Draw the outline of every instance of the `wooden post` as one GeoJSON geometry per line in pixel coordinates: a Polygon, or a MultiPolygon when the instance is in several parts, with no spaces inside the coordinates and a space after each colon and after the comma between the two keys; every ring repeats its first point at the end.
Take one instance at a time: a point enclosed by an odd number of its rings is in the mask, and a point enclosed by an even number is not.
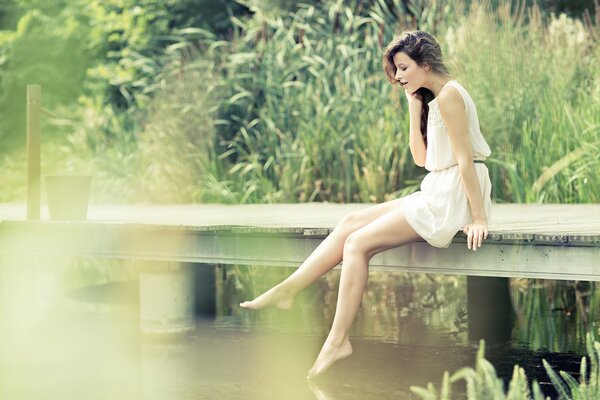
{"type": "Polygon", "coordinates": [[[41,85],[27,85],[27,220],[40,220],[41,194],[40,172],[41,168],[40,143],[40,125],[41,103],[41,85]]]}

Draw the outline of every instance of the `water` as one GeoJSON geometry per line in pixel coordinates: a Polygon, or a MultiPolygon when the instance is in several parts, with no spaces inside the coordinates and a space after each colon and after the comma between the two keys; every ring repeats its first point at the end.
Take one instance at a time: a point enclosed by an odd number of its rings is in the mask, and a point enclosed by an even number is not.
{"type": "MultiPolygon", "coordinates": [[[[216,317],[200,316],[193,331],[180,336],[146,336],[140,334],[136,269],[118,262],[92,261],[39,260],[30,265],[4,265],[2,272],[2,328],[0,344],[0,398],[21,399],[41,398],[58,399],[298,399],[415,399],[409,388],[433,383],[439,388],[444,371],[454,372],[465,366],[473,366],[478,343],[468,338],[466,277],[384,272],[371,271],[368,287],[351,333],[354,355],[338,363],[320,379],[309,385],[305,378],[329,329],[335,308],[339,271],[333,271],[316,284],[299,295],[293,310],[286,312],[275,310],[252,312],[236,307],[240,300],[251,297],[289,274],[289,269],[251,267],[229,267],[218,272],[216,317]],[[95,286],[83,285],[84,281],[95,281],[95,286]]],[[[594,284],[512,279],[510,297],[516,315],[511,320],[511,340],[487,344],[486,356],[505,380],[510,378],[515,362],[523,366],[528,377],[539,380],[548,395],[554,394],[541,365],[542,358],[549,360],[555,369],[575,373],[584,352],[583,337],[587,329],[596,330],[597,296],[594,284]]]]}

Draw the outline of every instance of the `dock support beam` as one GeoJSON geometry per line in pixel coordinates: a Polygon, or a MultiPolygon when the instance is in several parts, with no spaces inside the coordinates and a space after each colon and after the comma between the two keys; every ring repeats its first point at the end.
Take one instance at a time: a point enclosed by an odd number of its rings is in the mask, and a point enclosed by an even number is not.
{"type": "Polygon", "coordinates": [[[215,316],[216,307],[216,267],[212,265],[174,262],[154,262],[144,261],[141,266],[139,279],[140,299],[140,328],[142,333],[159,334],[182,333],[195,329],[195,317],[199,315],[215,316]]]}
{"type": "Polygon", "coordinates": [[[193,271],[189,265],[176,262],[144,262],[139,276],[140,294],[140,328],[142,333],[161,334],[183,333],[194,329],[195,324],[194,317],[194,280],[193,271]]]}
{"type": "Polygon", "coordinates": [[[469,339],[472,343],[483,339],[488,343],[500,343],[510,341],[513,322],[513,316],[509,290],[509,278],[493,277],[467,276],[467,303],[468,331],[469,339]]]}

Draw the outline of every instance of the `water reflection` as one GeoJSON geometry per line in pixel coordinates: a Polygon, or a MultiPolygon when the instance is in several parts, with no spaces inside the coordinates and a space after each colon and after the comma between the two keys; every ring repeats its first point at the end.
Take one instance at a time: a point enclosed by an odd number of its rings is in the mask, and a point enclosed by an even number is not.
{"type": "Polygon", "coordinates": [[[571,351],[579,353],[585,353],[585,338],[586,332],[591,332],[599,338],[600,293],[597,282],[536,280],[532,279],[513,279],[511,295],[513,307],[517,316],[513,335],[514,339],[533,349],[545,349],[555,352],[564,352],[571,351]]]}
{"type": "MultiPolygon", "coordinates": [[[[467,337],[466,277],[372,271],[364,298],[352,331],[354,355],[338,363],[321,378],[308,384],[305,377],[327,334],[335,309],[339,271],[334,271],[298,296],[292,311],[264,310],[252,312],[236,307],[240,300],[252,297],[285,278],[292,270],[283,268],[240,267],[221,267],[216,272],[216,316],[198,318],[194,331],[182,336],[144,336],[139,334],[137,267],[129,261],[79,260],[33,258],[12,260],[4,258],[0,272],[0,323],[0,398],[20,399],[39,398],[80,398],[84,392],[89,399],[271,399],[393,399],[412,398],[409,386],[426,386],[428,382],[439,383],[444,371],[473,365],[477,345],[467,337]]],[[[573,372],[577,370],[586,329],[597,329],[598,298],[596,284],[531,280],[511,280],[509,294],[516,317],[512,330],[512,341],[487,346],[487,357],[507,380],[515,363],[523,365],[529,378],[537,378],[551,395],[547,377],[541,367],[541,358],[547,358],[555,368],[573,372]]]]}
{"type": "MultiPolygon", "coordinates": [[[[386,271],[371,271],[366,291],[351,332],[353,336],[397,343],[427,344],[439,342],[440,337],[452,343],[467,344],[464,313],[466,309],[465,277],[422,274],[410,274],[386,271]]],[[[249,312],[235,306],[240,300],[252,298],[286,277],[294,269],[250,267],[227,267],[227,272],[218,283],[218,292],[231,291],[226,297],[231,303],[217,308],[217,318],[235,317],[241,326],[251,326],[255,329],[311,334],[326,335],[334,316],[340,272],[335,269],[297,296],[293,310],[289,313],[276,310],[262,310],[258,312],[249,312]]]]}

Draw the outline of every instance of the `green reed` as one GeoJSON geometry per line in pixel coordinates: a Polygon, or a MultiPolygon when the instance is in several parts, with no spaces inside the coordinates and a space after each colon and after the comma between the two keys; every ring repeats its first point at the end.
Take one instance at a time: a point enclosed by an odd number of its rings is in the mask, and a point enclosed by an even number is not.
{"type": "Polygon", "coordinates": [[[513,279],[511,287],[511,293],[512,301],[516,315],[515,328],[513,332],[513,338],[519,341],[528,343],[532,349],[546,349],[556,352],[565,352],[570,351],[581,352],[585,351],[585,336],[587,332],[595,332],[599,328],[595,317],[600,309],[600,296],[595,282],[569,281],[556,281],[525,279],[513,279]]]}
{"type": "Polygon", "coordinates": [[[484,7],[474,6],[458,28],[447,31],[446,36],[454,69],[467,86],[477,103],[482,130],[493,150],[491,166],[496,201],[519,202],[597,202],[600,194],[598,185],[594,185],[591,178],[599,166],[598,147],[600,143],[600,90],[598,69],[593,65],[599,54],[597,42],[598,26],[584,26],[581,22],[563,17],[543,19],[537,6],[531,7],[517,15],[505,4],[493,15],[484,7]]]}
{"type": "MultiPolygon", "coordinates": [[[[452,384],[462,380],[466,382],[466,399],[527,400],[541,400],[550,398],[544,396],[537,381],[533,379],[531,386],[523,369],[515,364],[512,377],[506,390],[502,380],[498,377],[494,367],[485,358],[485,344],[482,339],[479,346],[475,369],[468,367],[463,368],[451,375],[446,370],[439,390],[430,382],[426,388],[416,387],[411,387],[412,391],[422,399],[441,400],[447,400],[457,397],[452,397],[452,384]]],[[[563,371],[556,373],[546,360],[543,361],[544,368],[561,399],[568,400],[586,400],[597,399],[600,394],[600,342],[594,341],[592,334],[586,334],[586,346],[588,357],[582,357],[579,376],[579,381],[563,371]],[[588,369],[588,359],[590,364],[588,369]]]]}
{"type": "MultiPolygon", "coordinates": [[[[410,27],[406,18],[398,23],[393,13],[380,4],[365,15],[355,15],[352,9],[338,2],[323,10],[307,6],[290,15],[277,18],[259,14],[248,21],[237,21],[238,35],[229,42],[218,46],[212,57],[222,63],[214,72],[224,77],[219,86],[225,97],[216,100],[219,128],[220,152],[209,170],[202,171],[195,199],[199,201],[252,202],[294,202],[298,201],[379,202],[415,191],[425,171],[414,166],[407,144],[408,116],[403,95],[384,80],[380,59],[383,45],[402,27],[410,27]]],[[[506,2],[493,13],[487,2],[474,3],[468,10],[461,4],[440,14],[440,5],[434,1],[421,12],[421,27],[434,32],[441,42],[453,75],[466,86],[476,101],[483,131],[493,150],[490,166],[495,200],[501,202],[593,202],[599,199],[600,187],[592,178],[599,164],[600,102],[599,75],[594,63],[598,55],[598,46],[591,38],[598,33],[597,26],[584,26],[578,21],[554,17],[545,20],[536,5],[519,12],[506,2]],[[576,67],[564,60],[578,60],[576,67]]]]}
{"type": "MultiPolygon", "coordinates": [[[[123,115],[91,97],[80,105],[52,111],[73,120],[65,125],[64,118],[49,118],[65,132],[63,139],[44,145],[46,170],[66,173],[83,169],[94,171],[93,201],[117,201],[259,203],[323,201],[344,202],[380,202],[416,191],[426,171],[414,165],[408,146],[408,114],[403,92],[385,81],[381,65],[382,47],[400,31],[416,25],[438,37],[452,75],[467,88],[477,105],[482,131],[493,151],[488,163],[491,173],[494,199],[498,202],[599,202],[600,185],[594,175],[600,166],[600,70],[596,69],[600,56],[600,24],[544,15],[538,6],[519,7],[506,0],[493,9],[488,0],[480,2],[457,1],[450,4],[436,0],[411,2],[414,21],[400,0],[375,2],[369,9],[353,7],[342,1],[328,2],[319,7],[300,5],[296,11],[285,14],[258,12],[246,20],[234,19],[236,29],[227,41],[201,29],[173,33],[173,41],[160,60],[137,59],[148,67],[147,88],[134,113],[123,115]]],[[[16,186],[25,184],[21,171],[14,170],[22,158],[16,154],[2,159],[4,181],[16,186]]],[[[12,201],[23,195],[21,189],[8,187],[2,193],[2,201],[12,201]]]]}

